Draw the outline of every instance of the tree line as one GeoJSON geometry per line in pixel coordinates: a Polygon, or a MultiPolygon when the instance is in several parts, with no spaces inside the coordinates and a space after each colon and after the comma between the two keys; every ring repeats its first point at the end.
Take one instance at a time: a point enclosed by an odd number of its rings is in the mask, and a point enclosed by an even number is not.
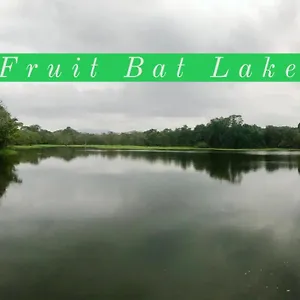
{"type": "Polygon", "coordinates": [[[108,132],[99,134],[80,132],[70,127],[61,130],[51,131],[42,128],[38,125],[32,125],[28,126],[21,123],[15,118],[14,119],[4,106],[0,103],[0,149],[12,145],[116,145],[145,146],[179,147],[216,148],[241,149],[252,148],[291,148],[300,149],[300,123],[297,127],[283,126],[275,126],[269,125],[264,128],[254,125],[245,124],[241,115],[232,115],[228,117],[221,117],[212,119],[206,124],[199,124],[192,128],[186,125],[173,129],[167,128],[162,130],[152,129],[144,131],[135,131],[119,133],[113,132],[108,132]]]}

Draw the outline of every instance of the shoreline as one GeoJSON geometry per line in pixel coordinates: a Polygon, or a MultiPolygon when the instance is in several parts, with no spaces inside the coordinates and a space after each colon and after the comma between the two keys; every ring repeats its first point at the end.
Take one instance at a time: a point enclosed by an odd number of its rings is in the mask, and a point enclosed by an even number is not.
{"type": "Polygon", "coordinates": [[[247,149],[221,148],[207,148],[185,147],[175,147],[153,146],[147,146],[113,145],[46,145],[40,144],[42,145],[32,145],[12,146],[4,150],[0,150],[0,154],[6,152],[11,154],[19,150],[42,149],[68,148],[78,149],[99,150],[142,150],[149,151],[153,150],[160,151],[174,151],[193,152],[216,151],[225,152],[223,151],[234,152],[258,151],[277,152],[285,152],[300,151],[300,149],[268,148],[252,148],[247,149]]]}
{"type": "Polygon", "coordinates": [[[8,149],[0,149],[0,157],[2,156],[6,156],[17,155],[18,153],[16,149],[10,148],[6,148],[8,149]]]}

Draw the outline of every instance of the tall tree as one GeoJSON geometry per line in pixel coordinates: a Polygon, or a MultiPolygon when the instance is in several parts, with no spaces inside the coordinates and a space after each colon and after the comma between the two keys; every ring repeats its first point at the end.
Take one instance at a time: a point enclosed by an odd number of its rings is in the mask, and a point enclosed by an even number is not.
{"type": "Polygon", "coordinates": [[[17,135],[19,127],[21,125],[15,117],[14,119],[1,102],[0,103],[0,149],[3,148],[7,147],[9,144],[13,142],[17,135]]]}

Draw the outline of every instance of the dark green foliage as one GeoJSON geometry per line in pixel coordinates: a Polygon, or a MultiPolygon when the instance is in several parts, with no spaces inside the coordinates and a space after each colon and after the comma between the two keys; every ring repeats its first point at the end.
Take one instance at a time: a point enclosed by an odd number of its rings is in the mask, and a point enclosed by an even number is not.
{"type": "Polygon", "coordinates": [[[19,124],[17,120],[18,119],[12,118],[10,114],[2,104],[0,101],[0,149],[4,148],[8,145],[14,142],[15,139],[19,129],[20,123],[19,124]]]}
{"type": "Polygon", "coordinates": [[[232,115],[225,118],[223,117],[212,119],[207,125],[201,124],[191,128],[185,125],[180,128],[159,130],[152,129],[142,132],[135,131],[120,133],[115,133],[111,132],[100,134],[81,133],[69,127],[63,130],[52,132],[42,129],[37,125],[23,127],[19,132],[19,136],[14,143],[20,145],[48,144],[59,145],[121,145],[144,146],[162,146],[164,147],[181,146],[203,148],[207,147],[218,148],[238,149],[257,148],[300,148],[300,133],[298,127],[281,127],[269,126],[262,128],[256,125],[245,124],[240,115],[232,115]]]}
{"type": "Polygon", "coordinates": [[[52,132],[47,130],[42,129],[39,125],[23,126],[13,118],[0,103],[0,149],[10,145],[116,145],[176,147],[181,146],[203,148],[209,147],[214,148],[240,149],[255,148],[300,148],[300,126],[294,127],[281,127],[269,126],[262,128],[256,125],[245,124],[240,115],[234,115],[212,119],[207,125],[201,124],[191,128],[185,125],[180,128],[172,129],[167,128],[163,130],[152,129],[142,132],[137,131],[118,133],[111,132],[99,134],[83,133],[68,127],[62,130],[52,132]]]}
{"type": "Polygon", "coordinates": [[[244,148],[300,148],[300,134],[298,128],[268,126],[265,128],[261,128],[255,125],[244,124],[242,117],[238,115],[233,115],[226,118],[221,117],[212,120],[206,125],[201,124],[190,129],[186,124],[180,128],[173,129],[165,129],[161,131],[152,129],[142,132],[113,133],[95,134],[81,133],[69,127],[63,130],[52,132],[42,129],[37,125],[23,127],[19,132],[18,137],[14,143],[18,145],[50,144],[67,145],[129,145],[152,146],[193,146],[201,148],[205,147],[243,149],[244,148]]]}

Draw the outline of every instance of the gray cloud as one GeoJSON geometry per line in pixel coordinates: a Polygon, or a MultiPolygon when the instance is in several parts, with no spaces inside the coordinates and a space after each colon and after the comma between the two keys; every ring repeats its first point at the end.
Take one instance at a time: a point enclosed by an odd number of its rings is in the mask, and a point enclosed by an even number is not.
{"type": "MultiPolygon", "coordinates": [[[[144,1],[130,0],[124,1],[68,0],[2,0],[0,6],[0,52],[253,52],[297,52],[300,48],[300,43],[296,38],[299,31],[300,2],[296,0],[278,1],[274,0],[216,1],[178,0],[144,1]]],[[[0,95],[12,113],[26,123],[38,123],[49,129],[70,126],[80,129],[86,128],[120,130],[173,127],[187,124],[191,126],[217,116],[238,113],[242,114],[246,122],[262,124],[298,124],[300,109],[298,84],[254,83],[235,84],[215,83],[175,83],[81,84],[1,84],[0,95]]]]}

